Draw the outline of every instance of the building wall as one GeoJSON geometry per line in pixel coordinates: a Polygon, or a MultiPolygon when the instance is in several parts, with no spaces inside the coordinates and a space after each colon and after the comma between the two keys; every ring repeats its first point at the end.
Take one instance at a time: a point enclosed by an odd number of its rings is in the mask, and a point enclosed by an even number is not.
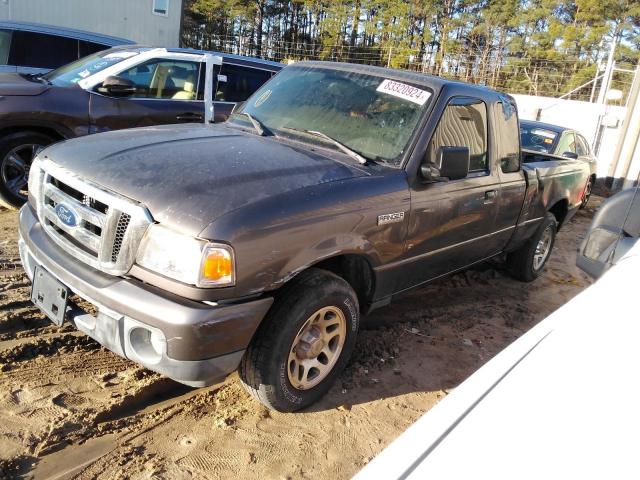
{"type": "Polygon", "coordinates": [[[138,43],[161,47],[179,47],[182,0],[169,0],[168,16],[152,14],[153,0],[0,0],[0,20],[31,22],[78,29],[130,39],[138,43]]]}

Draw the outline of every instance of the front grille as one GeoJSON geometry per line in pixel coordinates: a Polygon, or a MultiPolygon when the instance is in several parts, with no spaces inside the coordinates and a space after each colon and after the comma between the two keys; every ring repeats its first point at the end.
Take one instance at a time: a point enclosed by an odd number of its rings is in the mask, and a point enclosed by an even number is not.
{"type": "Polygon", "coordinates": [[[43,160],[41,164],[41,191],[36,195],[38,216],[45,230],[52,239],[72,255],[97,269],[111,274],[120,275],[128,272],[134,261],[137,248],[145,231],[152,222],[149,212],[142,206],[113,192],[107,190],[79,177],[48,160],[43,160]],[[73,212],[72,216],[76,221],[63,221],[55,209],[60,205],[73,212]]]}
{"type": "Polygon", "coordinates": [[[115,233],[112,252],[112,262],[116,262],[129,224],[131,219],[131,216],[125,213],[121,213],[116,229],[116,233],[115,233]]]}

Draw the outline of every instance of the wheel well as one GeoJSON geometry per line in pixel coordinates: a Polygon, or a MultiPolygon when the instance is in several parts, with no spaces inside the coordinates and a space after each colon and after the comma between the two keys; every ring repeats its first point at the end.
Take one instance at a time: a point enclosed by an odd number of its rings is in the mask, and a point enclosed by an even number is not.
{"type": "Polygon", "coordinates": [[[363,256],[352,254],[347,254],[324,260],[312,266],[327,270],[337,275],[347,281],[354,290],[358,298],[361,310],[365,310],[371,299],[373,294],[374,284],[374,272],[369,262],[363,256]]]}
{"type": "Polygon", "coordinates": [[[567,215],[568,211],[568,199],[562,199],[554,204],[549,210],[555,217],[558,223],[558,230],[561,227],[567,215]]]}
{"type": "Polygon", "coordinates": [[[10,127],[4,128],[0,130],[0,137],[4,137],[12,134],[26,131],[39,133],[50,137],[56,141],[62,140],[65,138],[59,133],[53,129],[45,127],[33,126],[26,125],[24,126],[20,126],[10,127]]]}

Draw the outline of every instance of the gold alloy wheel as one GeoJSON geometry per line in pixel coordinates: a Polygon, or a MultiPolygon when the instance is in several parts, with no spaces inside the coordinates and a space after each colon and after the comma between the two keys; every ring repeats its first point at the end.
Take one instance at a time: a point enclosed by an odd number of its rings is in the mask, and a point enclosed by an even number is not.
{"type": "Polygon", "coordinates": [[[310,316],[299,331],[292,344],[287,363],[288,378],[292,386],[300,390],[307,390],[314,387],[327,377],[340,356],[346,339],[347,323],[344,313],[338,307],[331,306],[320,309],[310,316]]]}

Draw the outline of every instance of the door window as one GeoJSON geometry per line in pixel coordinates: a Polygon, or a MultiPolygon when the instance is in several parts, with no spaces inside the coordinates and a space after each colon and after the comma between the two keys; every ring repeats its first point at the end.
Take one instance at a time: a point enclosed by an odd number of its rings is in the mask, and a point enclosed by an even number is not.
{"type": "Polygon", "coordinates": [[[239,102],[244,101],[250,96],[268,80],[270,79],[272,74],[268,71],[228,64],[223,63],[216,93],[215,100],[223,102],[239,102]]]}
{"type": "Polygon", "coordinates": [[[200,63],[196,62],[161,59],[155,59],[143,63],[122,72],[118,76],[132,81],[137,86],[137,93],[131,97],[138,98],[172,99],[177,100],[195,100],[196,97],[200,63]]]}
{"type": "Polygon", "coordinates": [[[450,100],[443,114],[430,142],[428,156],[431,163],[435,164],[440,147],[468,147],[470,152],[469,172],[488,172],[487,133],[487,111],[485,103],[478,99],[467,97],[456,97],[450,100]]]}
{"type": "Polygon", "coordinates": [[[8,30],[0,30],[0,65],[4,65],[8,64],[9,53],[10,45],[11,45],[12,31],[8,30]]]}
{"type": "Polygon", "coordinates": [[[19,66],[53,69],[71,62],[78,59],[78,40],[76,39],[53,35],[30,32],[14,31],[9,57],[9,64],[19,66]]]}
{"type": "Polygon", "coordinates": [[[576,153],[580,156],[587,156],[590,154],[590,150],[587,141],[580,135],[576,135],[576,153]]]}
{"type": "Polygon", "coordinates": [[[576,147],[574,134],[572,132],[568,132],[563,135],[560,140],[556,149],[557,155],[562,155],[566,152],[571,152],[576,153],[576,147]]]}

